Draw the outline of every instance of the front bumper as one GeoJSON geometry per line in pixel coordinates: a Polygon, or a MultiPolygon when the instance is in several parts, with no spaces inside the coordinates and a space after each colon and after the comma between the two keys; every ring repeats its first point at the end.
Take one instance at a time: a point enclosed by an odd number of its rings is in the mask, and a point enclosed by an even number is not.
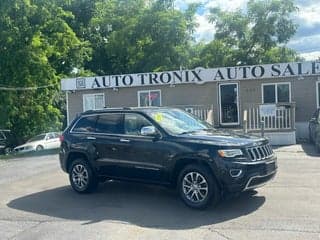
{"type": "Polygon", "coordinates": [[[220,170],[220,174],[221,183],[225,189],[229,192],[240,192],[261,187],[274,178],[277,172],[277,159],[275,155],[262,161],[250,162],[239,162],[235,161],[229,162],[225,160],[220,160],[224,162],[221,166],[220,170]]]}
{"type": "Polygon", "coordinates": [[[17,153],[25,153],[29,152],[36,151],[36,148],[33,146],[29,146],[25,147],[18,147],[14,148],[14,152],[17,153]]]}

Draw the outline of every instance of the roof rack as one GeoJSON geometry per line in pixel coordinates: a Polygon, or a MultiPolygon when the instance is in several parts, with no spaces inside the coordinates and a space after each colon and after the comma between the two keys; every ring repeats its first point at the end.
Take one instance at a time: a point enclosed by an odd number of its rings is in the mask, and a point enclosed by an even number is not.
{"type": "Polygon", "coordinates": [[[132,110],[132,108],[128,107],[118,107],[114,108],[104,107],[103,109],[93,110],[88,110],[80,114],[88,114],[93,113],[106,111],[111,110],[132,110]]]}
{"type": "Polygon", "coordinates": [[[129,107],[117,107],[113,108],[109,107],[104,107],[104,109],[111,110],[131,110],[131,108],[129,107]]]}

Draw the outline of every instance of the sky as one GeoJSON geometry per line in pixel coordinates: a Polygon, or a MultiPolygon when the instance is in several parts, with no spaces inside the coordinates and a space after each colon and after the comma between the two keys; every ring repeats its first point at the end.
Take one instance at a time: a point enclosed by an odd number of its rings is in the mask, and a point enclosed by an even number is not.
{"type": "MultiPolygon", "coordinates": [[[[307,60],[317,60],[320,56],[320,7],[319,0],[295,0],[295,5],[299,8],[298,12],[293,15],[293,20],[298,26],[297,32],[289,42],[287,46],[295,50],[303,57],[307,60]]],[[[215,33],[214,25],[209,23],[207,19],[207,15],[211,7],[219,7],[223,10],[228,11],[234,11],[238,9],[244,9],[248,0],[175,0],[175,8],[182,10],[185,10],[190,3],[202,3],[196,14],[196,20],[198,24],[195,35],[196,40],[199,41],[210,42],[214,37],[214,31],[215,33]]]]}

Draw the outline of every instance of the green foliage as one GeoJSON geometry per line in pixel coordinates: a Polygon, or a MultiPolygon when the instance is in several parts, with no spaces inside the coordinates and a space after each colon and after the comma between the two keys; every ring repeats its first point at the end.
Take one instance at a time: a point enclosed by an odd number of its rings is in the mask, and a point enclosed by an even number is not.
{"type": "MultiPolygon", "coordinates": [[[[215,38],[214,42],[217,41],[223,42],[222,46],[226,50],[220,50],[220,52],[229,51],[228,59],[227,63],[223,61],[226,65],[248,65],[253,64],[266,63],[276,59],[291,60],[296,60],[297,56],[292,50],[282,50],[287,48],[277,46],[286,44],[294,34],[297,28],[291,18],[291,14],[297,10],[292,0],[250,0],[247,5],[247,12],[239,10],[235,12],[224,12],[217,8],[213,8],[209,17],[209,21],[215,24],[216,30],[215,38]]],[[[207,65],[216,64],[208,60],[207,65]]],[[[214,46],[220,43],[213,43],[214,46]]],[[[207,49],[210,53],[210,49],[207,49]]]]}
{"type": "Polygon", "coordinates": [[[25,91],[12,90],[14,91],[7,91],[1,90],[0,95],[1,110],[0,121],[0,128],[6,128],[10,129],[17,143],[20,143],[31,136],[45,131],[56,130],[60,130],[63,117],[58,106],[62,103],[57,100],[59,93],[59,81],[61,74],[68,74],[75,67],[81,66],[83,61],[89,57],[90,52],[87,43],[79,40],[73,31],[66,22],[66,19],[72,18],[72,14],[64,11],[63,9],[57,6],[50,0],[46,1],[42,0],[35,1],[21,0],[2,0],[0,7],[0,81],[1,86],[8,86],[16,88],[44,86],[48,85],[50,87],[25,91]]]}

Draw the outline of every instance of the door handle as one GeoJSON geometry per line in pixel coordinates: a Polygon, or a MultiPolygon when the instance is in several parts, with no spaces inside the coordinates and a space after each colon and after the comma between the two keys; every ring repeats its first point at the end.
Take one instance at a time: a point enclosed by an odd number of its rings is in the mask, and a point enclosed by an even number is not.
{"type": "Polygon", "coordinates": [[[131,141],[129,139],[125,139],[121,138],[120,141],[120,142],[129,143],[131,141]]]}
{"type": "Polygon", "coordinates": [[[89,136],[87,137],[86,138],[86,139],[91,140],[95,140],[97,138],[89,136]]]}

